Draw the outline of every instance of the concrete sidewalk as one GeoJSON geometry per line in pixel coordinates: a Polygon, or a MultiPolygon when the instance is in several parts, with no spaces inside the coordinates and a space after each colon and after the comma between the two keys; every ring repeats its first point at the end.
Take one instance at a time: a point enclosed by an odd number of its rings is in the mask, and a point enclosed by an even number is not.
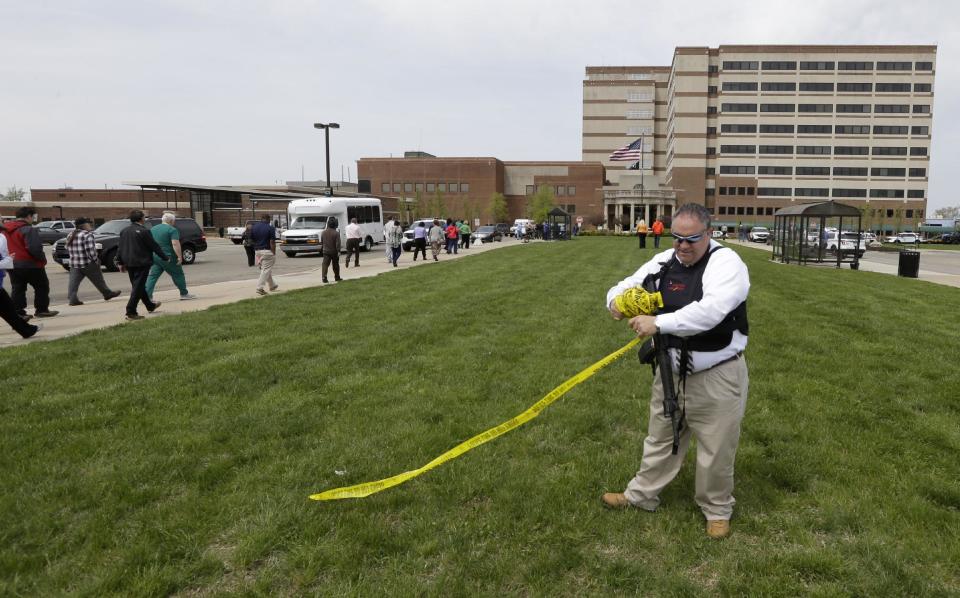
{"type": "MultiPolygon", "coordinates": [[[[56,317],[42,319],[34,318],[31,323],[43,322],[43,330],[30,339],[23,339],[4,323],[0,331],[0,348],[41,341],[58,339],[88,330],[103,328],[119,324],[138,325],[125,319],[125,305],[129,297],[130,287],[122,288],[124,294],[110,301],[86,301],[83,306],[52,305],[51,309],[61,312],[56,317]]],[[[202,311],[212,306],[236,302],[241,300],[264,298],[255,292],[257,277],[190,287],[191,293],[198,296],[195,300],[181,301],[177,289],[156,292],[154,298],[162,304],[154,314],[147,314],[141,303],[139,313],[149,319],[189,312],[202,311]]],[[[345,282],[354,279],[373,276],[397,270],[435,264],[428,247],[426,261],[413,262],[413,252],[403,252],[396,268],[387,263],[383,246],[376,246],[373,251],[363,254],[360,267],[343,268],[343,256],[341,256],[341,275],[345,282]]],[[[339,284],[333,282],[328,285],[322,284],[320,266],[298,272],[273,276],[279,288],[274,294],[279,294],[290,290],[339,284]]],[[[448,255],[441,250],[439,262],[460,259],[496,249],[521,244],[512,238],[506,238],[502,241],[476,245],[455,255],[448,255]]],[[[32,292],[28,289],[28,309],[32,304],[32,292]]],[[[333,274],[329,271],[328,278],[333,281],[333,274]]]]}
{"type": "MultiPolygon", "coordinates": [[[[918,273],[918,279],[947,286],[960,287],[960,274],[953,274],[921,268],[918,273]]],[[[871,252],[869,250],[859,262],[859,270],[896,276],[898,272],[897,264],[882,263],[870,259],[871,252]]],[[[760,250],[772,253],[773,247],[769,245],[727,238],[729,239],[720,242],[725,244],[734,245],[760,250]]],[[[836,266],[827,263],[813,267],[829,268],[836,266]]],[[[843,268],[849,268],[848,264],[844,264],[843,268]]]]}

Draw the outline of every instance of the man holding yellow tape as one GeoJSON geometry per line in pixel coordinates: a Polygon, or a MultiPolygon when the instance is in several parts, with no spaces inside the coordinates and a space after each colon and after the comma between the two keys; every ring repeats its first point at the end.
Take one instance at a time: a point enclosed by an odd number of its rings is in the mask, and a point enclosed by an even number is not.
{"type": "Polygon", "coordinates": [[[654,376],[648,428],[640,469],[622,493],[605,493],[601,499],[608,508],[638,507],[652,512],[658,507],[660,491],[677,475],[692,435],[698,440],[695,499],[707,519],[707,535],[719,539],[729,534],[734,502],[734,463],[748,391],[748,372],[743,354],[748,336],[746,301],[750,284],[746,265],[734,251],[711,240],[710,213],[700,204],[687,204],[677,209],[672,222],[673,248],[659,254],[607,292],[606,305],[616,320],[625,317],[616,307],[615,298],[631,288],[642,285],[661,292],[664,306],[656,316],[640,315],[629,319],[630,327],[643,337],[659,333],[668,347],[681,407],[679,454],[672,454],[673,426],[664,412],[663,391],[660,376],[654,376]]]}

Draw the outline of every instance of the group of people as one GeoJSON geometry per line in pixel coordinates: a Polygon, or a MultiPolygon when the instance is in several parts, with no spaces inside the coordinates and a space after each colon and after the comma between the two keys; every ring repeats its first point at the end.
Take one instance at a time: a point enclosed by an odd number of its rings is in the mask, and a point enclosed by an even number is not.
{"type": "Polygon", "coordinates": [[[636,231],[639,241],[639,249],[646,249],[646,239],[651,233],[654,238],[654,248],[659,248],[660,244],[660,239],[665,228],[662,220],[658,217],[650,227],[642,217],[638,222],[636,227],[636,231]]]}

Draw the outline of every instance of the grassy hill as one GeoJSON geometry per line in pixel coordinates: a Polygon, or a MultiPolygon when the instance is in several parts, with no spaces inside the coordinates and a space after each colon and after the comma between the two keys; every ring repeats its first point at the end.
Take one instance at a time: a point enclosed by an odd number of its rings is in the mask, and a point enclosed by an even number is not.
{"type": "Polygon", "coordinates": [[[658,513],[605,511],[598,500],[603,491],[620,491],[639,466],[651,372],[631,354],[575,389],[532,423],[419,478],[367,499],[320,503],[306,499],[313,492],[393,475],[421,465],[461,441],[518,413],[569,376],[629,341],[629,329],[608,317],[602,304],[606,290],[654,253],[635,249],[635,239],[583,238],[573,242],[527,245],[345,283],[143,322],[0,351],[3,386],[0,415],[0,595],[168,595],[267,594],[446,595],[506,594],[779,595],[946,595],[960,593],[960,384],[958,377],[960,290],[872,273],[778,265],[759,250],[738,249],[751,271],[749,368],[752,382],[737,466],[737,507],[730,539],[710,542],[693,499],[693,455],[665,493],[658,513]]]}

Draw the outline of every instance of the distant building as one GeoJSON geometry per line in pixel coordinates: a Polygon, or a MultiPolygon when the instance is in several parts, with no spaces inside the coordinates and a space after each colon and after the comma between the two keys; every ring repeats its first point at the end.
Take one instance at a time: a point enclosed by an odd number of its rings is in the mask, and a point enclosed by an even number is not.
{"type": "Polygon", "coordinates": [[[603,162],[611,185],[604,187],[604,218],[632,223],[641,217],[669,216],[676,206],[689,201],[707,205],[717,222],[771,223],[776,209],[794,204],[835,199],[862,209],[866,226],[874,229],[913,228],[922,220],[926,210],[937,46],[766,46],[722,45],[718,47],[677,47],[670,66],[587,67],[583,88],[582,160],[603,162]],[[643,138],[639,169],[630,170],[631,162],[612,162],[608,158],[612,151],[643,138]]]}

